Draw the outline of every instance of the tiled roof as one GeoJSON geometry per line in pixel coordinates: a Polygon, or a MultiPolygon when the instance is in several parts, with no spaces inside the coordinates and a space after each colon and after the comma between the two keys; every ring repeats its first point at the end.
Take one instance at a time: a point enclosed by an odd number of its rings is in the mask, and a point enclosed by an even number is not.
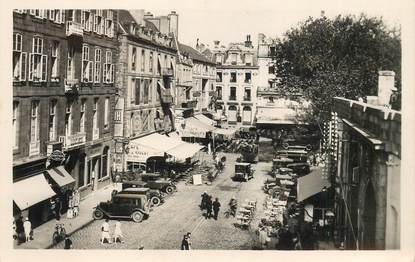
{"type": "Polygon", "coordinates": [[[199,52],[193,48],[189,46],[179,43],[179,48],[180,52],[183,52],[188,53],[189,57],[194,60],[197,61],[207,63],[214,64],[214,63],[199,52]]]}

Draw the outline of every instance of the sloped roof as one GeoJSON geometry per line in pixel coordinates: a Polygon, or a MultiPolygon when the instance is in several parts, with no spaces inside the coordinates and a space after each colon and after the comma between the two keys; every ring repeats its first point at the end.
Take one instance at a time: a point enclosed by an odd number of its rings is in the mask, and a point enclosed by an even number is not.
{"type": "Polygon", "coordinates": [[[212,61],[207,58],[202,54],[193,48],[184,44],[180,43],[179,44],[179,48],[180,52],[184,52],[188,53],[190,58],[196,61],[202,62],[205,63],[214,64],[212,61]]]}

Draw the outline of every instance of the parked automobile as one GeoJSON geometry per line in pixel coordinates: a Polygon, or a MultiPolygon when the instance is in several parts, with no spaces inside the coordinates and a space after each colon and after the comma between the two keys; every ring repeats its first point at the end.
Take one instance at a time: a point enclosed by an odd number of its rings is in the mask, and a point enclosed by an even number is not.
{"type": "Polygon", "coordinates": [[[287,169],[288,168],[292,169],[294,173],[296,173],[300,175],[305,175],[309,173],[310,173],[310,165],[306,162],[301,162],[297,163],[292,163],[287,165],[287,169]]]}
{"type": "Polygon", "coordinates": [[[293,159],[295,163],[300,162],[305,162],[308,160],[309,152],[304,150],[280,150],[276,152],[279,157],[285,157],[293,159]]]}
{"type": "Polygon", "coordinates": [[[135,184],[131,183],[128,184],[132,186],[130,187],[124,187],[124,183],[123,186],[123,190],[116,194],[122,194],[124,193],[129,194],[133,194],[146,195],[150,202],[153,206],[158,206],[163,203],[164,203],[164,194],[158,190],[150,189],[146,187],[134,187],[135,184]]]}
{"type": "Polygon", "coordinates": [[[142,174],[140,177],[141,181],[145,182],[147,183],[147,187],[151,189],[157,189],[169,194],[171,194],[175,192],[177,188],[170,178],[164,178],[159,174],[149,173],[145,173],[147,174],[142,174]]]}
{"type": "Polygon", "coordinates": [[[102,219],[105,217],[110,219],[117,218],[129,218],[138,223],[149,216],[149,212],[148,199],[146,195],[127,193],[119,193],[114,195],[111,200],[106,202],[102,202],[97,205],[93,211],[93,218],[97,220],[102,219]]]}
{"type": "Polygon", "coordinates": [[[233,177],[233,180],[238,181],[245,181],[245,182],[254,177],[253,176],[254,171],[251,164],[249,163],[241,162],[237,163],[239,162],[235,163],[235,173],[233,177]]]}

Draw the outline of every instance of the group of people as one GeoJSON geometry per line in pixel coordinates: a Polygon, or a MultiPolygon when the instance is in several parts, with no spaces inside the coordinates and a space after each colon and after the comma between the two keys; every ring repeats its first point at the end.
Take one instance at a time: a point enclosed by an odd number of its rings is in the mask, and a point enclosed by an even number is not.
{"type": "Polygon", "coordinates": [[[102,232],[100,241],[102,245],[103,244],[106,242],[110,244],[114,242],[115,243],[119,243],[117,242],[124,243],[124,238],[121,227],[121,222],[118,220],[115,224],[114,233],[113,231],[113,235],[111,238],[110,230],[109,219],[106,219],[101,226],[101,232],[102,232]]]}
{"type": "Polygon", "coordinates": [[[191,243],[190,239],[191,233],[189,232],[187,232],[183,237],[181,245],[181,250],[190,250],[191,248],[191,243]]]}
{"type": "Polygon", "coordinates": [[[214,198],[216,199],[213,201],[211,200],[213,199],[212,195],[207,194],[206,190],[201,196],[202,198],[200,206],[201,211],[202,210],[206,210],[206,219],[213,217],[216,221],[218,218],[218,216],[221,204],[220,203],[218,198],[214,198]],[[213,214],[212,216],[212,212],[213,210],[213,214]]]}
{"type": "Polygon", "coordinates": [[[67,218],[71,219],[79,215],[79,214],[80,194],[78,190],[74,190],[70,195],[69,193],[68,205],[67,218]]]}
{"type": "Polygon", "coordinates": [[[23,222],[23,216],[20,216],[17,220],[13,221],[13,239],[17,240],[19,244],[33,240],[33,232],[31,223],[28,217],[25,218],[23,222]]]}

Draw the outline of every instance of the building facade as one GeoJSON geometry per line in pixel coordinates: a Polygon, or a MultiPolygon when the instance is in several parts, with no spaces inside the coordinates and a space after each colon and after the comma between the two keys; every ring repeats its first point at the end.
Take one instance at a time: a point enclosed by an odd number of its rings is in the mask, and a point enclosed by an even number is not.
{"type": "MultiPolygon", "coordinates": [[[[332,120],[337,124],[335,145],[331,164],[336,174],[335,179],[336,203],[335,207],[336,223],[336,234],[339,242],[344,242],[346,249],[400,249],[400,223],[401,219],[400,204],[400,186],[401,138],[401,113],[381,105],[376,105],[340,98],[335,98],[333,107],[332,120]]],[[[389,83],[393,85],[393,75],[388,71],[381,71],[379,75],[379,86],[389,83]]]]}
{"type": "MultiPolygon", "coordinates": [[[[79,189],[82,196],[108,184],[110,175],[113,125],[112,120],[115,85],[114,81],[115,61],[117,57],[117,41],[115,36],[116,12],[112,10],[56,10],[14,10],[13,15],[13,128],[13,181],[18,182],[39,175],[50,167],[50,155],[54,150],[63,153],[62,165],[74,180],[73,189],[79,189]]],[[[48,215],[46,200],[32,205],[25,210],[36,224],[46,220],[48,215]]]]}
{"type": "Polygon", "coordinates": [[[276,46],[276,39],[267,38],[264,34],[260,33],[258,35],[258,45],[257,49],[258,55],[258,68],[259,66],[258,75],[258,89],[273,89],[276,85],[275,66],[274,62],[275,58],[276,46]]]}
{"type": "MultiPolygon", "coordinates": [[[[131,141],[154,132],[169,132],[174,130],[174,118],[172,112],[174,103],[173,96],[175,90],[174,73],[175,75],[177,50],[173,35],[162,34],[157,27],[145,18],[144,10],[137,10],[131,11],[119,10],[120,32],[120,54],[117,83],[119,87],[116,108],[115,135],[116,139],[123,138],[131,141]]],[[[121,171],[128,160],[124,161],[121,156],[125,155],[121,152],[116,158],[116,167],[121,171]]]]}
{"type": "Polygon", "coordinates": [[[216,85],[215,89],[217,97],[216,114],[219,119],[221,115],[225,115],[227,119],[227,124],[235,126],[248,125],[252,125],[256,111],[257,84],[258,78],[257,54],[256,50],[253,46],[248,34],[247,39],[244,43],[230,43],[228,47],[219,46],[220,41],[216,41],[212,50],[212,54],[217,70],[216,85]]]}

